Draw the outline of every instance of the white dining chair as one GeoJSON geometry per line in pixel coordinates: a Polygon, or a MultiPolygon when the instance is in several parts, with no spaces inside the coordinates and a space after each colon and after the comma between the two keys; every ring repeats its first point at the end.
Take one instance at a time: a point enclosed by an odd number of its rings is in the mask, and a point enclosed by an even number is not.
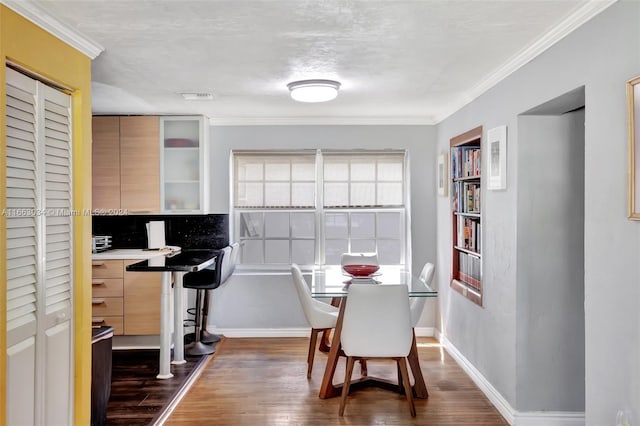
{"type": "Polygon", "coordinates": [[[339,310],[335,307],[312,298],[309,288],[303,277],[300,269],[297,264],[291,264],[291,270],[292,278],[305,316],[311,328],[310,342],[309,346],[307,364],[308,362],[307,378],[311,378],[314,357],[316,348],[317,336],[321,332],[335,328],[339,310]]]}
{"type": "MultiPolygon", "coordinates": [[[[420,318],[426,302],[427,297],[412,297],[410,304],[411,319],[413,327],[417,327],[416,326],[420,318]]],[[[426,263],[423,268],[419,276],[419,279],[428,286],[430,286],[434,276],[435,268],[432,263],[426,263]]]]}
{"type": "Polygon", "coordinates": [[[347,366],[339,411],[339,415],[343,417],[350,385],[355,360],[375,358],[389,358],[395,360],[401,376],[398,381],[403,384],[412,417],[416,415],[413,399],[413,393],[408,376],[407,359],[412,346],[413,334],[409,305],[408,290],[407,285],[384,285],[354,284],[350,286],[342,319],[341,341],[342,349],[347,358],[347,366]]]}

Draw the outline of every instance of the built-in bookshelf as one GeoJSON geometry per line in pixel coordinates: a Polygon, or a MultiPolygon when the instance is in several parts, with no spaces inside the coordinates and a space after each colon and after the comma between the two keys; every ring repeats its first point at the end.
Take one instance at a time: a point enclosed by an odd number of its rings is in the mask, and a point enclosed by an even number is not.
{"type": "Polygon", "coordinates": [[[482,306],[482,222],[481,218],[482,200],[482,178],[481,153],[482,125],[455,137],[450,140],[451,156],[451,200],[452,222],[452,262],[451,287],[462,295],[476,303],[482,306]]]}

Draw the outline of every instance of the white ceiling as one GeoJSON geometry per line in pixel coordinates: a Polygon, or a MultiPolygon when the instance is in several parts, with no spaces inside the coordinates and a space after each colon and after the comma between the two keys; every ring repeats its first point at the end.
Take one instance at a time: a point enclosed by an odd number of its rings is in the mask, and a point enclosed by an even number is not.
{"type": "Polygon", "coordinates": [[[610,4],[611,0],[321,0],[153,0],[99,1],[46,0],[35,2],[42,10],[102,46],[104,50],[93,62],[92,70],[94,114],[205,114],[216,124],[319,123],[434,123],[444,118],[610,4]],[[307,78],[335,79],[343,83],[338,98],[324,104],[303,104],[290,99],[286,83],[307,78]],[[181,92],[209,92],[215,96],[211,101],[184,101],[181,92]]]}

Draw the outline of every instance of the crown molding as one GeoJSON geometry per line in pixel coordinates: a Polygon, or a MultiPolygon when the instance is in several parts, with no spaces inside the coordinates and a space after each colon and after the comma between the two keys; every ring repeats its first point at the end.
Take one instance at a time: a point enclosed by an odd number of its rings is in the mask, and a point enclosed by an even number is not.
{"type": "Polygon", "coordinates": [[[51,14],[35,1],[31,0],[0,0],[0,2],[17,13],[76,49],[93,60],[105,49],[101,45],[55,18],[51,14]]]}
{"type": "Polygon", "coordinates": [[[311,117],[209,117],[209,124],[212,126],[266,126],[289,125],[434,125],[436,122],[433,117],[427,116],[364,116],[342,117],[337,116],[317,117],[309,116],[311,117]]]}
{"type": "Polygon", "coordinates": [[[471,102],[516,71],[582,25],[618,1],[619,0],[590,0],[559,24],[508,60],[500,67],[485,77],[477,84],[455,101],[450,103],[447,107],[443,108],[443,112],[434,118],[435,123],[439,123],[471,102]]]}

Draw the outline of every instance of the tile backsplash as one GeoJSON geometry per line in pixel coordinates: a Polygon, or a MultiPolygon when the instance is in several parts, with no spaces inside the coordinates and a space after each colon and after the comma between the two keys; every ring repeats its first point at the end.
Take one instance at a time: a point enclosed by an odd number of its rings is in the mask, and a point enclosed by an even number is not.
{"type": "Polygon", "coordinates": [[[150,221],[165,221],[165,237],[167,245],[179,246],[184,249],[221,248],[229,244],[229,214],[208,214],[206,215],[135,215],[113,216],[92,216],[92,235],[112,235],[112,248],[146,248],[147,244],[146,223],[150,221]]]}

